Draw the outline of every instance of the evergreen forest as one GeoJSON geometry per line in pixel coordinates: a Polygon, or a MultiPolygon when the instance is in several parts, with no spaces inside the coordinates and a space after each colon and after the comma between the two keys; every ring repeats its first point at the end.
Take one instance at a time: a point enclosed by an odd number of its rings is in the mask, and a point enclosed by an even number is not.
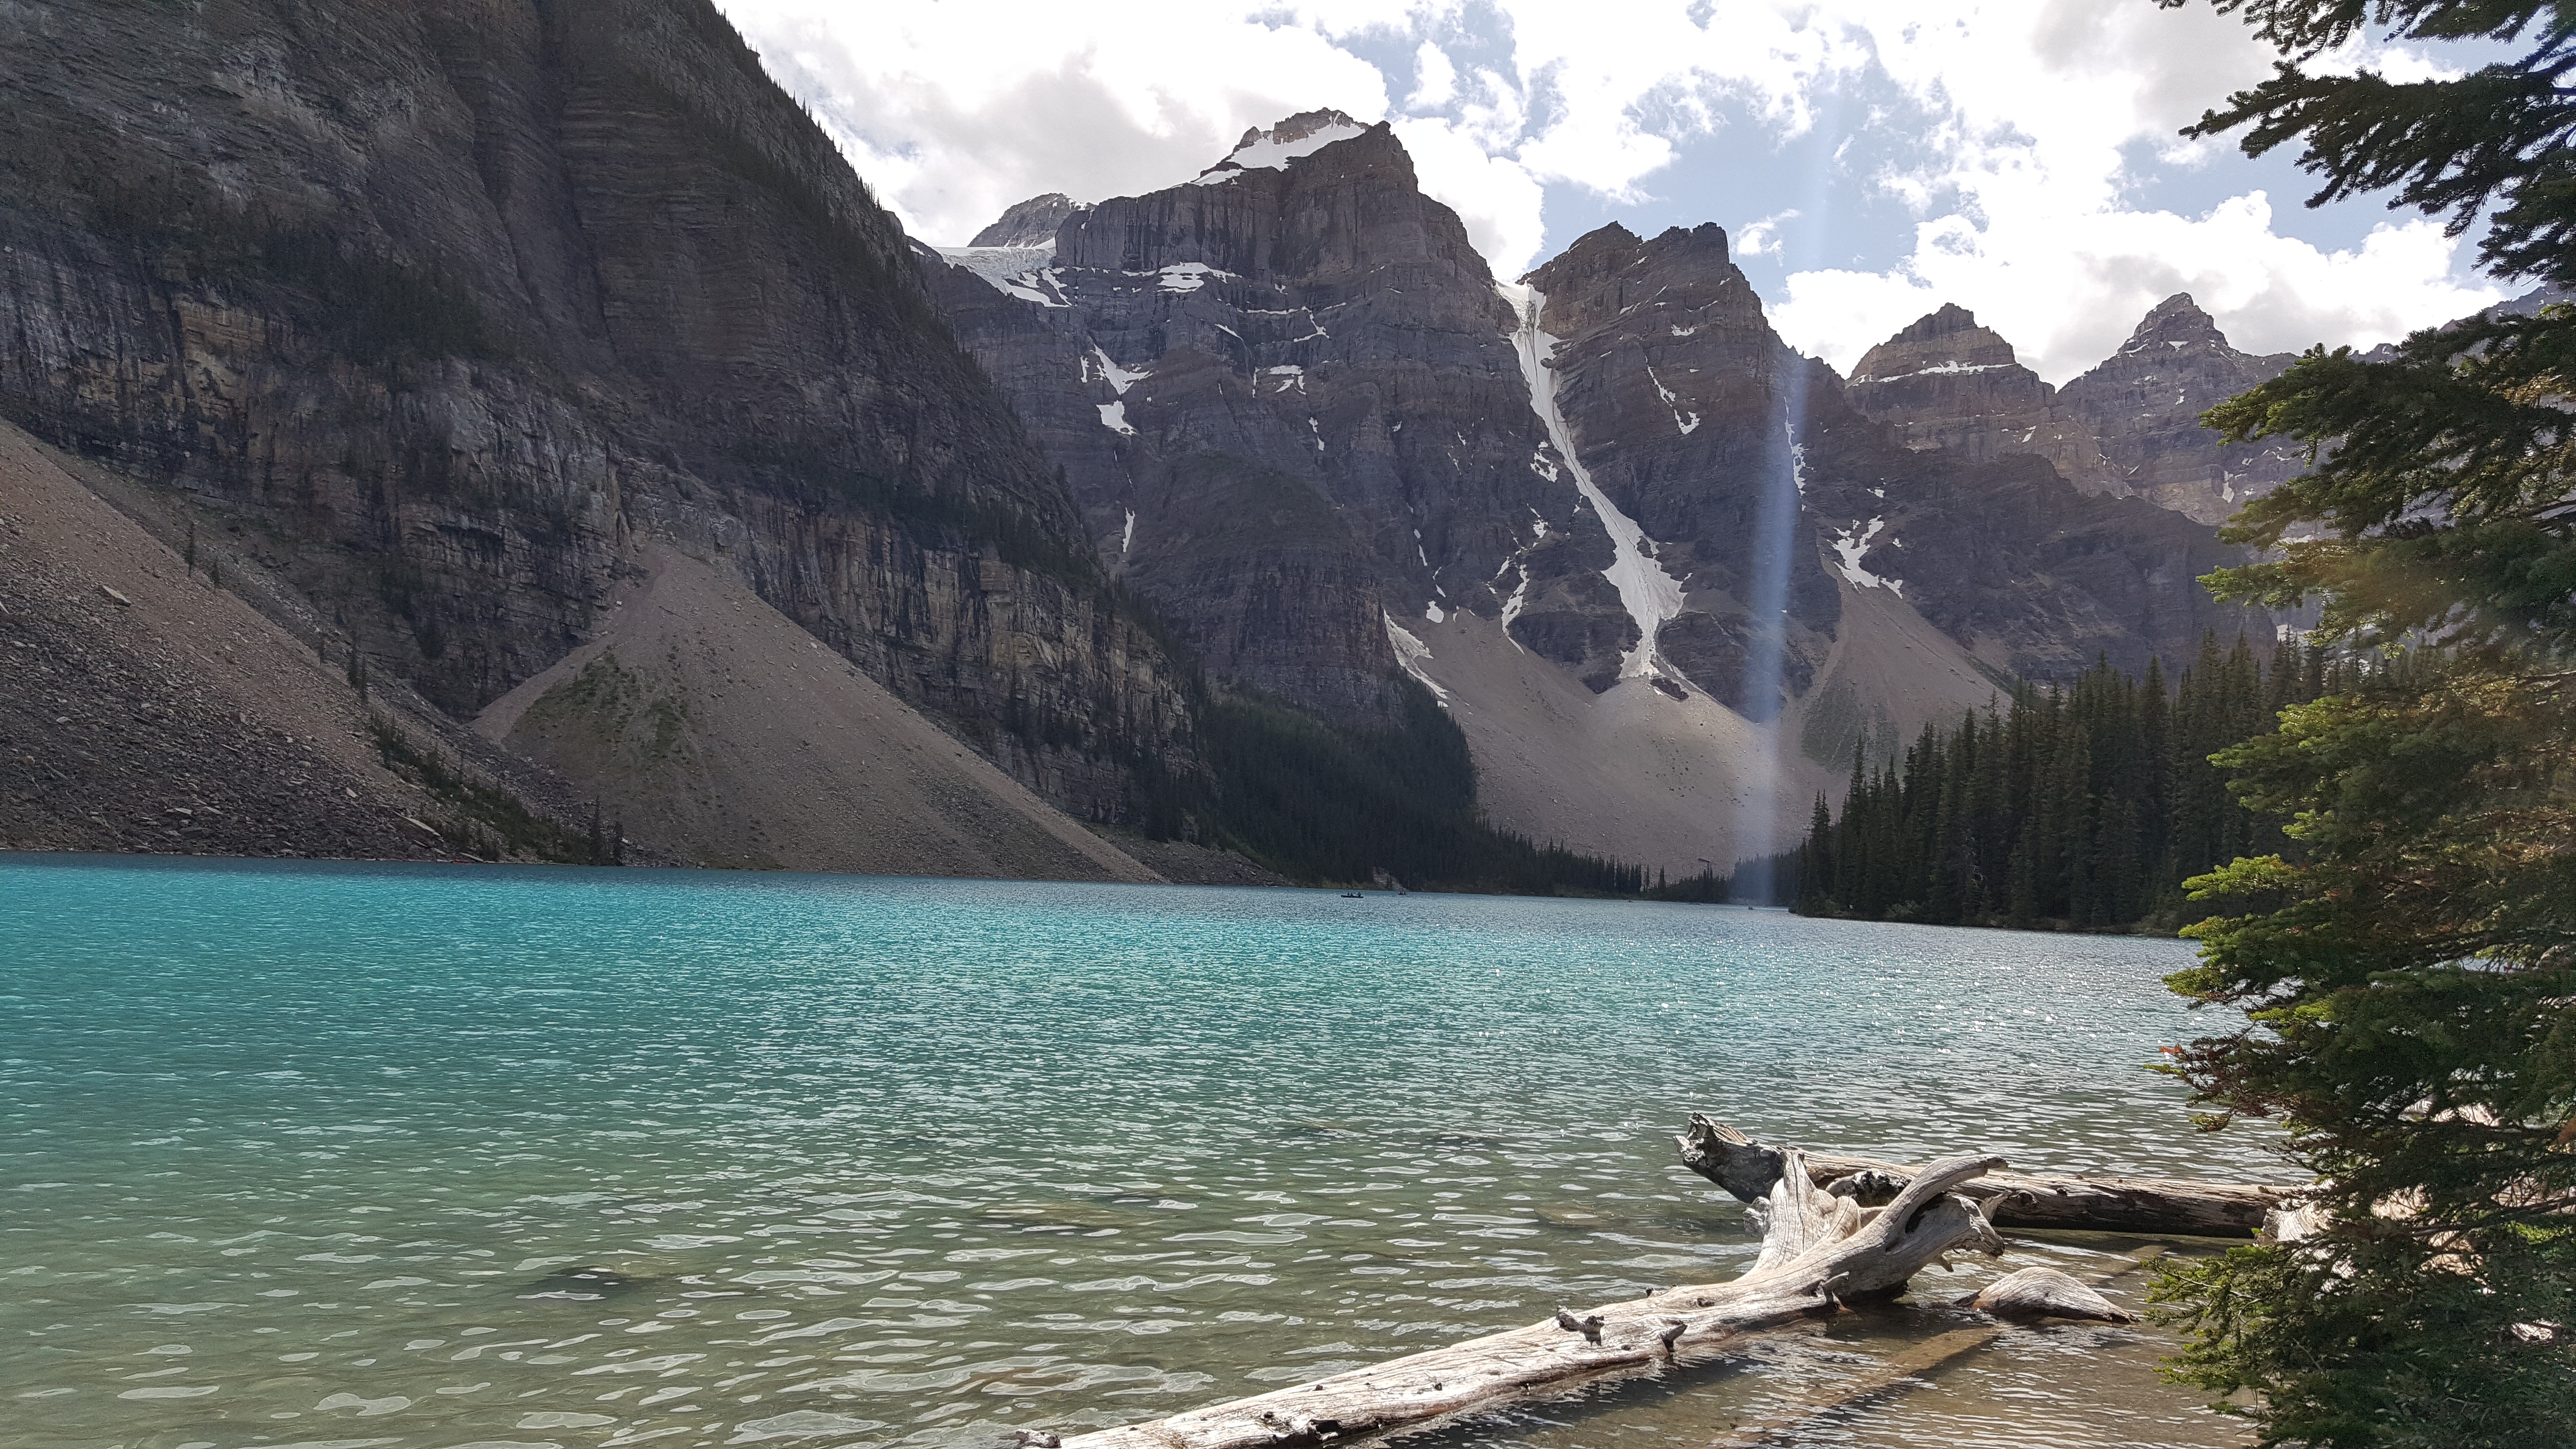
{"type": "Polygon", "coordinates": [[[2185,899],[2184,882],[2240,857],[2278,854],[2289,848],[2277,819],[2252,813],[2234,798],[2210,755],[2272,730],[2281,709],[2352,689],[2359,667],[2347,656],[2283,641],[2263,659],[2242,635],[2225,651],[2211,634],[2176,678],[2153,660],[2142,680],[2100,662],[2067,687],[2019,687],[2007,705],[1969,713],[1948,729],[1929,727],[1903,755],[1872,770],[1859,752],[1839,816],[1820,794],[1803,846],[1738,872],[1742,897],[1792,904],[1800,914],[1928,923],[2169,930],[2200,914],[2185,899]]]}
{"type": "Polygon", "coordinates": [[[1542,843],[1488,823],[1476,805],[1476,772],[1464,734],[1427,689],[1408,679],[1397,682],[1403,712],[1393,727],[1376,731],[1338,730],[1283,702],[1246,691],[1203,694],[1197,740],[1205,768],[1195,773],[1168,772],[1153,760],[1139,761],[1136,815],[1144,834],[1161,839],[1192,838],[1231,849],[1293,880],[1313,884],[1366,884],[1383,871],[1409,888],[1516,894],[1634,895],[1649,889],[1643,867],[1542,843]]]}

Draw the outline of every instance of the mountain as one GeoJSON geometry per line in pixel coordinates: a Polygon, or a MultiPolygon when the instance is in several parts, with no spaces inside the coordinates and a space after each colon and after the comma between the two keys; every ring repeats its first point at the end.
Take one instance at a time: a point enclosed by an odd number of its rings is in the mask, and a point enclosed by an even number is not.
{"type": "Polygon", "coordinates": [[[1654,572],[1671,582],[1650,668],[1680,675],[1758,721],[1807,691],[1839,627],[1845,586],[1886,590],[1997,668],[2037,678],[2055,677],[2105,652],[2141,667],[2149,653],[2186,648],[2210,618],[2177,570],[2219,557],[2202,532],[2136,505],[2079,496],[2029,460],[1907,448],[1850,404],[1832,370],[1796,354],[1777,338],[1714,225],[1643,240],[1613,225],[1589,234],[1529,277],[1576,461],[1612,511],[1633,520],[1654,572]],[[1767,637],[1757,621],[1782,611],[1787,627],[1767,637]]]}
{"type": "Polygon", "coordinates": [[[2152,308],[2114,355],[2057,390],[2017,363],[2010,344],[1956,305],[1945,305],[1870,350],[1854,370],[1849,396],[1864,413],[1896,428],[1909,447],[1942,447],[1982,459],[2025,454],[2043,458],[2083,492],[2143,498],[2205,524],[2219,523],[2243,504],[2305,469],[2297,450],[2280,442],[2230,446],[2198,421],[2201,412],[2286,370],[2293,354],[2253,355],[2236,350],[2189,294],[2176,294],[2152,308]]]}
{"type": "Polygon", "coordinates": [[[45,442],[145,485],[162,533],[238,539],[237,583],[259,571],[312,609],[335,659],[352,652],[453,719],[473,715],[589,638],[650,540],[697,557],[1045,799],[1089,820],[1123,817],[1135,758],[1186,759],[1186,673],[1108,588],[1071,498],[1007,405],[945,328],[898,225],[705,0],[432,3],[328,20],[278,0],[204,10],[105,0],[57,13],[0,52],[11,104],[0,110],[0,414],[45,442]]]}
{"type": "MultiPolygon", "coordinates": [[[[1325,110],[1256,129],[1202,174],[1157,191],[1066,209],[1051,244],[924,250],[923,266],[951,323],[1067,478],[1106,567],[1167,615],[1219,678],[1360,726],[1387,713],[1392,666],[1435,688],[1473,747],[1486,809],[1514,830],[1686,869],[1803,814],[1811,789],[1832,786],[1861,741],[1883,752],[1927,720],[1983,703],[2014,677],[2064,678],[2105,654],[2128,668],[2188,652],[2205,627],[2238,627],[2193,581],[2231,556],[2205,527],[2134,498],[2088,496],[2039,458],[1975,444],[1981,424],[1931,439],[1870,415],[1833,372],[1782,344],[1714,225],[1642,239],[1615,225],[1592,232],[1516,284],[1496,280],[1449,209],[1425,196],[1393,131],[1325,110]]],[[[1924,369],[1942,367],[1964,328],[1947,317],[1914,342],[1924,369]]],[[[2048,390],[2029,375],[1992,409],[2045,407],[2048,390]]],[[[1034,239],[1003,223],[976,240],[1034,239]]],[[[2010,349],[1985,333],[1979,358],[2010,349]]]]}
{"type": "MultiPolygon", "coordinates": [[[[1420,193],[1409,158],[1389,129],[1318,111],[1257,131],[1197,179],[1144,196],[1112,198],[1067,216],[1052,245],[997,262],[970,253],[931,262],[950,321],[1066,476],[1106,566],[1166,610],[1213,671],[1353,724],[1392,717],[1398,641],[1388,622],[1478,605],[1490,616],[1504,606],[1494,581],[1507,559],[1554,528],[1557,549],[1609,554],[1607,537],[1545,469],[1546,436],[1531,408],[1512,340],[1514,318],[1453,211],[1420,193]]],[[[1619,618],[1595,567],[1567,570],[1599,621],[1619,618]]]]}
{"type": "MultiPolygon", "coordinates": [[[[0,417],[126,523],[153,576],[153,637],[41,610],[48,686],[79,710],[10,705],[13,753],[83,759],[133,802],[267,738],[227,652],[182,632],[188,590],[216,589],[266,620],[259,648],[314,654],[275,685],[348,739],[329,838],[555,860],[619,854],[695,863],[1149,879],[1154,872],[1073,822],[1228,844],[1304,873],[1622,889],[1634,870],[1546,845],[1686,872],[1783,837],[1849,764],[2022,678],[2062,678],[2100,654],[2132,667],[2234,624],[2191,581],[2227,556],[2204,525],[2003,446],[1956,420],[1915,436],[1835,374],[1780,342],[1714,225],[1643,238],[1605,226],[1517,282],[1496,278],[1388,128],[1319,110],[1253,129],[1201,174],[1136,197],[1032,197],[955,250],[913,242],[706,0],[446,0],[319,21],[282,0],[199,10],[106,0],[49,16],[0,59],[0,417]],[[160,657],[169,698],[209,701],[162,765],[81,734],[132,701],[160,657]]],[[[2225,346],[2174,313],[2086,393],[2039,394],[2117,460],[2104,422],[2225,346]]],[[[55,530],[0,557],[0,591],[35,600],[108,566],[80,550],[80,506],[20,507],[0,510],[55,530]]],[[[43,792],[1,798],[0,839],[98,847],[130,835],[43,792]]],[[[1950,319],[1911,341],[1917,374],[2010,348],[1950,319]]],[[[1157,869],[1198,869],[1187,847],[1156,841],[1157,869]]],[[[324,779],[302,764],[242,800],[324,779]]]]}
{"type": "Polygon", "coordinates": [[[999,218],[970,241],[969,247],[979,249],[1020,249],[1052,246],[1056,233],[1064,221],[1080,208],[1062,193],[1049,193],[1013,205],[999,218]]]}

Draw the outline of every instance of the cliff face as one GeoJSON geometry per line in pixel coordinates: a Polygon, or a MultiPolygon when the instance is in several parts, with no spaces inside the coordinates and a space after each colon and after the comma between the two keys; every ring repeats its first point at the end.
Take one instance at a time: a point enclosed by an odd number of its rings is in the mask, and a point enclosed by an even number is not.
{"type": "Polygon", "coordinates": [[[1823,567],[1813,520],[1802,506],[1805,487],[1804,397],[1814,371],[1775,337],[1749,284],[1729,259],[1725,234],[1714,225],[1672,230],[1646,241],[1613,224],[1588,234],[1528,277],[1558,409],[1589,482],[1640,531],[1631,568],[1653,585],[1656,572],[1672,582],[1655,642],[1656,670],[1695,685],[1752,718],[1767,719],[1809,684],[1839,615],[1839,597],[1823,567]]]}
{"type": "Polygon", "coordinates": [[[1627,618],[1597,572],[1611,560],[1608,538],[1552,462],[1512,338],[1518,321],[1452,211],[1419,192],[1409,158],[1390,131],[1319,111],[1249,134],[1237,151],[1195,181],[1069,213],[1050,250],[956,252],[934,272],[953,323],[1070,481],[1100,556],[1179,621],[1214,669],[1354,723],[1384,719],[1397,662],[1387,624],[1466,610],[1497,617],[1518,584],[1512,563],[1529,560],[1535,585],[1513,627],[1526,646],[1578,667],[1617,643],[1627,618]],[[1242,564],[1211,567],[1211,527],[1221,525],[1228,559],[1257,536],[1233,511],[1259,498],[1287,522],[1275,568],[1256,589],[1242,564]],[[1275,606],[1246,610],[1246,592],[1273,596],[1275,606]]]}
{"type": "Polygon", "coordinates": [[[2017,364],[2010,345],[1964,310],[1947,304],[1868,352],[1854,372],[1849,396],[1863,412],[1894,427],[1909,447],[1944,447],[1976,459],[2023,455],[2042,457],[2084,492],[2143,498],[2205,524],[2213,524],[2305,467],[2295,450],[2276,443],[2230,447],[2197,420],[2204,410],[2277,375],[2293,360],[2290,354],[2255,356],[2235,350],[2188,294],[2177,294],[2150,311],[2118,353],[2058,390],[2017,364]]]}
{"type": "Polygon", "coordinates": [[[580,640],[632,540],[653,533],[714,559],[900,697],[944,716],[1022,780],[1081,814],[1114,815],[1122,795],[1116,749],[1164,744],[1182,727],[1180,695],[1156,646],[1106,604],[1082,521],[1043,457],[938,316],[900,229],[705,0],[442,0],[357,16],[282,0],[232,0],[196,9],[107,1],[9,12],[0,68],[0,411],[49,442],[170,486],[253,531],[265,560],[318,599],[357,645],[453,714],[471,713],[580,640]]]}
{"type": "Polygon", "coordinates": [[[2034,454],[2049,460],[2063,476],[2091,481],[2101,468],[2098,443],[2086,427],[2057,413],[2056,390],[2018,362],[2011,344],[1959,307],[1947,303],[1864,354],[1847,384],[1847,397],[1864,414],[1891,426],[1900,442],[1912,449],[1944,448],[1978,463],[2016,454],[2034,454]]]}
{"type": "MultiPolygon", "coordinates": [[[[1866,417],[1828,367],[1799,357],[1777,338],[1714,225],[1642,240],[1613,225],[1586,236],[1529,278],[1544,297],[1543,326],[1564,339],[1552,367],[1578,456],[1611,505],[1634,518],[1653,562],[1680,586],[1682,600],[1658,635],[1659,653],[1689,681],[1757,719],[1806,691],[1842,624],[1838,584],[1889,591],[1990,665],[2037,678],[2064,677],[2104,652],[2125,668],[2187,654],[2203,627],[2235,625],[2194,582],[2227,557],[2209,530],[2134,500],[2085,497],[2038,458],[1952,441],[1866,417]],[[1760,621],[1786,616],[1769,639],[1760,621]]],[[[1979,403],[1992,420],[2045,401],[2044,385],[2010,363],[2008,347],[1958,313],[1933,317],[1878,352],[1881,390],[1935,381],[1955,404],[1979,403]]]]}
{"type": "Polygon", "coordinates": [[[2242,504],[2305,470],[2297,449],[2277,440],[2257,445],[2228,445],[2199,421],[2200,413],[2281,373],[2295,354],[2251,355],[2236,350],[2188,294],[2176,294],[2151,310],[2115,355],[2063,387],[2057,397],[2063,412],[2089,426],[2100,445],[2101,464],[2083,483],[2101,479],[2107,489],[2132,493],[2206,524],[2220,523],[2242,504]]]}

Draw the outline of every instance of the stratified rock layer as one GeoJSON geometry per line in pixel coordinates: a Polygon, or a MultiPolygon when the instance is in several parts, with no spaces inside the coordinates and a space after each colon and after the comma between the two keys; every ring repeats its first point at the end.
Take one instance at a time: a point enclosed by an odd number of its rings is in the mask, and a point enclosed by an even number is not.
{"type": "MultiPolygon", "coordinates": [[[[1389,129],[1318,111],[1248,135],[1238,151],[1196,180],[1139,197],[1110,198],[1066,220],[1049,265],[997,285],[957,267],[932,267],[953,323],[1070,481],[1101,557],[1177,619],[1213,669],[1355,723],[1387,719],[1396,664],[1384,622],[1463,608],[1494,616],[1506,600],[1494,585],[1509,562],[1551,534],[1590,562],[1568,571],[1597,585],[1608,543],[1548,458],[1511,339],[1517,321],[1454,213],[1420,192],[1408,157],[1389,129]],[[1269,543],[1249,511],[1257,500],[1281,530],[1269,543]]],[[[1573,633],[1625,626],[1615,600],[1594,599],[1573,633]]],[[[1588,643],[1532,631],[1528,646],[1579,663],[1588,643]]]]}
{"type": "Polygon", "coordinates": [[[2014,455],[2038,455],[2084,492],[2140,497],[2210,525],[2303,469],[2297,450],[2277,442],[2229,446],[2198,420],[2207,409],[2280,373],[2291,355],[2252,356],[2236,350],[2188,294],[2177,294],[2152,309],[2115,355],[2057,390],[2017,363],[2009,343],[1954,305],[1945,305],[1868,352],[1854,372],[1849,395],[1862,412],[1894,426],[1910,448],[1942,447],[1979,460],[2014,455]]]}
{"type": "Polygon", "coordinates": [[[661,534],[715,560],[905,700],[934,710],[1047,797],[1097,817],[1121,808],[1120,754],[1173,739],[1183,704],[1157,645],[1108,606],[1083,528],[1050,468],[931,306],[901,229],[705,0],[441,0],[320,20],[285,0],[192,9],[104,0],[10,18],[0,81],[0,410],[41,437],[255,521],[272,562],[327,606],[351,640],[453,714],[471,713],[579,641],[630,539],[661,534]]]}

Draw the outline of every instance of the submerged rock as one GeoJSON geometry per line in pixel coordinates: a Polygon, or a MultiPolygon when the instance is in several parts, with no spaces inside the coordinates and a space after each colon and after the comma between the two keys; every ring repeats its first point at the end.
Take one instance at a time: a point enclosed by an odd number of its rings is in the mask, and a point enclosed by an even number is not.
{"type": "Polygon", "coordinates": [[[2135,1317],[2060,1269],[2036,1266],[2011,1273],[1961,1301],[1967,1305],[2002,1318],[2033,1319],[2047,1317],[2115,1323],[2135,1322],[2135,1317]]]}

